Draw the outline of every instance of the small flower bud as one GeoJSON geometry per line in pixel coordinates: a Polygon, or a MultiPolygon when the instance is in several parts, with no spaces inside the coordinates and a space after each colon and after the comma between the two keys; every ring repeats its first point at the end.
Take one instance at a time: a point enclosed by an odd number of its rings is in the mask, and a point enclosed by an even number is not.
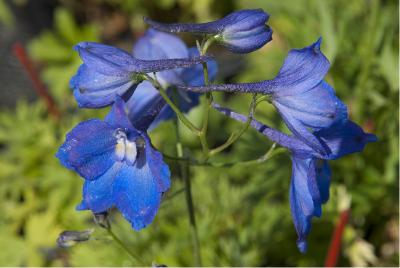
{"type": "Polygon", "coordinates": [[[81,231],[63,231],[59,236],[57,239],[57,243],[60,247],[65,248],[67,248],[76,245],[77,243],[89,240],[90,237],[94,230],[92,229],[87,229],[89,230],[81,231]]]}

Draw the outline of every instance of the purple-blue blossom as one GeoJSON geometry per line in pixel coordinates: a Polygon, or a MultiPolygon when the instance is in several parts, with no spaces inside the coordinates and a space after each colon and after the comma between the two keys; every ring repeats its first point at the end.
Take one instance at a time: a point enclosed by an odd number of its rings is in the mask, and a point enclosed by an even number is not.
{"type": "MultiPolygon", "coordinates": [[[[133,49],[133,56],[138,59],[147,60],[153,60],[178,58],[192,58],[200,55],[196,47],[188,48],[181,39],[173,35],[152,29],[149,29],[137,42],[133,49]]],[[[199,86],[204,84],[204,78],[203,69],[201,63],[187,68],[180,68],[158,72],[156,76],[158,80],[163,87],[168,88],[168,92],[172,93],[172,87],[179,85],[199,86]]],[[[152,104],[160,95],[155,87],[149,81],[143,81],[136,89],[132,96],[127,103],[130,118],[132,119],[140,117],[143,109],[152,104]]],[[[199,103],[199,93],[188,92],[184,90],[175,90],[173,98],[182,112],[187,112],[199,103]]],[[[151,129],[161,121],[170,119],[176,115],[167,104],[160,112],[152,124],[151,129]]],[[[207,64],[209,75],[211,82],[215,77],[217,73],[217,63],[213,60],[208,60],[207,64]]]]}
{"type": "Polygon", "coordinates": [[[324,148],[322,144],[316,136],[308,130],[316,131],[330,127],[336,124],[343,124],[347,119],[347,107],[336,95],[334,90],[328,83],[323,80],[328,70],[330,65],[328,60],[320,50],[321,39],[318,39],[315,43],[302,49],[294,49],[290,51],[277,75],[274,79],[252,83],[230,84],[214,85],[198,87],[192,87],[182,86],[179,88],[194,92],[206,92],[215,91],[249,93],[258,93],[271,96],[271,102],[275,106],[288,127],[292,132],[296,136],[315,150],[322,154],[329,154],[328,148],[324,148]]]}
{"type": "Polygon", "coordinates": [[[138,84],[144,80],[143,74],[182,67],[188,67],[209,60],[210,56],[205,56],[181,59],[168,59],[146,60],[137,59],[129,53],[118,48],[102,44],[90,42],[82,42],[73,47],[79,54],[83,62],[76,74],[70,81],[70,87],[73,89],[74,95],[80,107],[91,108],[101,108],[112,104],[117,96],[125,98],[129,97],[135,89],[138,84]]]}
{"type": "MultiPolygon", "coordinates": [[[[259,132],[273,141],[291,151],[292,167],[292,175],[290,189],[290,203],[293,220],[298,235],[297,246],[303,254],[307,249],[307,243],[306,238],[311,229],[311,220],[313,216],[321,217],[321,205],[329,200],[329,189],[331,173],[327,160],[333,160],[355,152],[361,152],[368,142],[377,142],[377,137],[373,134],[366,133],[355,123],[349,120],[342,124],[337,124],[327,129],[321,130],[313,133],[316,137],[327,150],[329,154],[322,154],[297,137],[285,134],[262,123],[256,120],[252,119],[250,125],[259,132]]],[[[240,122],[247,122],[247,116],[235,112],[227,108],[214,104],[214,108],[218,111],[240,122]]]]}
{"type": "Polygon", "coordinates": [[[170,187],[170,173],[168,165],[164,163],[161,153],[154,149],[146,131],[160,110],[166,104],[161,98],[145,111],[139,121],[131,122],[128,118],[125,111],[125,104],[122,99],[117,97],[115,102],[105,120],[92,119],[80,123],[67,134],[65,142],[60,148],[56,155],[64,166],[76,172],[84,178],[83,199],[76,209],[81,210],[90,210],[94,213],[100,213],[116,207],[131,224],[135,230],[140,230],[152,222],[159,208],[162,196],[170,187]]]}
{"type": "Polygon", "coordinates": [[[207,35],[222,45],[226,46],[229,50],[235,53],[248,53],[257,50],[272,40],[272,29],[266,24],[269,18],[269,15],[261,9],[247,9],[234,12],[221,19],[215,21],[204,23],[160,23],[147,18],[145,18],[145,22],[155,29],[162,31],[174,33],[185,32],[207,35]]]}

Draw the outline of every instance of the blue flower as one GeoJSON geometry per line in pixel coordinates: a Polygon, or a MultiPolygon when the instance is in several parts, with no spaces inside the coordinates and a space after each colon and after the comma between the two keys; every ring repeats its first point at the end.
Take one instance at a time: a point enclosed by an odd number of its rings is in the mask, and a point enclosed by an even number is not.
{"type": "Polygon", "coordinates": [[[248,53],[256,50],[262,47],[268,42],[272,40],[272,31],[268,25],[266,24],[269,18],[269,15],[261,9],[251,9],[247,10],[242,10],[232,13],[221,19],[212,22],[202,23],[161,23],[145,18],[145,22],[155,29],[163,31],[176,33],[181,32],[187,32],[211,35],[214,40],[225,46],[231,51],[235,53],[248,53]]]}
{"type": "Polygon", "coordinates": [[[346,105],[336,96],[333,88],[323,80],[330,66],[329,62],[320,50],[321,38],[312,45],[304,48],[291,50],[275,79],[252,83],[214,85],[199,87],[179,87],[183,89],[195,92],[222,91],[229,92],[258,93],[270,95],[272,104],[276,107],[286,124],[293,134],[317,151],[322,154],[328,154],[330,153],[310,130],[315,131],[325,129],[337,124],[342,124],[346,121],[348,116],[346,105]]]}
{"type": "MultiPolygon", "coordinates": [[[[194,47],[188,49],[182,40],[173,35],[149,29],[142,38],[140,38],[133,48],[133,56],[139,59],[146,60],[154,60],[176,58],[190,58],[199,56],[198,50],[194,47]]],[[[204,79],[202,65],[198,64],[187,68],[180,68],[158,72],[157,77],[162,86],[167,87],[184,84],[192,86],[197,86],[204,85],[204,79]]],[[[144,109],[150,105],[155,99],[160,98],[158,91],[150,82],[144,80],[136,89],[134,93],[127,103],[129,114],[129,118],[133,120],[140,117],[144,109]]],[[[199,103],[199,93],[187,92],[183,90],[176,90],[174,98],[179,104],[180,111],[187,112],[199,103]]],[[[172,110],[169,105],[166,105],[159,114],[150,128],[154,128],[160,121],[170,119],[176,115],[172,110]]],[[[217,71],[217,63],[213,60],[209,60],[207,64],[209,72],[209,79],[212,80],[215,78],[217,71]]]]}
{"type": "Polygon", "coordinates": [[[207,56],[185,59],[142,60],[137,59],[130,54],[120,49],[111,46],[90,42],[81,42],[73,48],[78,51],[83,63],[78,70],[76,75],[70,80],[70,87],[73,89],[74,95],[80,107],[93,108],[98,108],[111,105],[117,96],[125,97],[130,95],[138,84],[144,80],[143,74],[153,72],[181,67],[188,67],[198,63],[203,62],[210,58],[207,56]]]}
{"type": "MultiPolygon", "coordinates": [[[[311,221],[314,216],[321,217],[321,205],[329,200],[329,189],[331,173],[327,160],[333,160],[349,154],[362,151],[367,143],[378,141],[375,135],[366,133],[356,124],[349,120],[342,124],[337,124],[327,129],[321,130],[314,133],[316,137],[330,153],[328,154],[322,154],[297,137],[288,135],[267,126],[253,119],[250,125],[271,140],[290,150],[292,154],[292,175],[290,189],[290,198],[291,210],[294,223],[298,235],[297,246],[303,254],[307,249],[307,243],[306,239],[311,229],[311,221]]],[[[234,119],[246,123],[247,117],[215,104],[214,108],[220,112],[234,119]]]]}
{"type": "Polygon", "coordinates": [[[150,139],[145,131],[165,104],[163,100],[155,102],[153,106],[146,110],[141,119],[131,123],[125,113],[123,100],[118,97],[104,121],[94,119],[82,122],[67,134],[65,143],[61,146],[56,155],[64,166],[75,171],[85,179],[83,190],[83,199],[77,210],[90,210],[94,213],[101,213],[115,206],[131,224],[135,230],[140,230],[152,222],[158,210],[162,196],[170,187],[170,173],[169,168],[163,161],[162,155],[152,147],[150,139]]]}

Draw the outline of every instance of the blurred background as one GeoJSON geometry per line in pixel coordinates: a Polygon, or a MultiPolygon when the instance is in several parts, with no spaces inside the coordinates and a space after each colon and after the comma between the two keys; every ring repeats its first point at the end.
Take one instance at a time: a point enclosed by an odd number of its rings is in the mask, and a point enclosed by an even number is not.
{"type": "MultiPolygon", "coordinates": [[[[66,249],[59,248],[55,240],[63,230],[84,230],[96,227],[90,213],[74,211],[80,201],[82,180],[74,173],[62,167],[54,155],[69,130],[80,121],[94,117],[103,117],[107,110],[79,110],[67,84],[81,62],[71,47],[79,41],[99,41],[129,50],[146,29],[141,17],[146,16],[165,22],[203,22],[217,19],[235,10],[246,8],[262,8],[271,15],[269,23],[274,32],[272,41],[259,50],[247,55],[235,55],[216,45],[211,48],[219,63],[217,82],[248,82],[269,79],[275,76],[289,49],[305,47],[323,36],[322,50],[332,63],[327,79],[348,106],[351,118],[367,131],[377,134],[379,142],[367,146],[364,152],[330,162],[333,169],[331,199],[323,208],[322,219],[314,219],[307,255],[299,254],[295,242],[297,237],[291,220],[288,194],[291,172],[291,162],[288,153],[282,153],[261,164],[248,167],[234,166],[229,168],[193,167],[191,173],[203,263],[208,266],[324,266],[332,236],[340,222],[345,223],[341,246],[333,249],[339,253],[337,266],[399,266],[399,144],[398,140],[399,118],[398,41],[399,37],[398,2],[394,0],[308,0],[286,1],[264,0],[160,0],[156,1],[122,0],[57,0],[1,0],[0,8],[0,266],[131,266],[138,265],[97,227],[92,240],[66,249]],[[346,222],[343,213],[350,211],[350,217],[346,222]]],[[[111,213],[111,219],[115,230],[136,254],[151,262],[173,266],[193,265],[192,247],[184,194],[173,195],[184,186],[179,177],[173,176],[172,197],[163,203],[153,224],[140,232],[134,232],[118,213],[111,213]]],[[[250,129],[228,150],[212,159],[221,162],[241,161],[258,158],[268,150],[272,143],[250,129]]],[[[212,111],[208,137],[211,145],[220,145],[239,124],[212,111]]],[[[151,133],[154,146],[173,155],[175,146],[172,122],[165,122],[151,133]]],[[[239,111],[245,112],[250,101],[249,96],[214,94],[218,101],[239,111]]],[[[284,130],[284,126],[271,105],[261,104],[255,116],[265,123],[284,130]]],[[[184,141],[188,151],[195,153],[200,147],[197,139],[182,129],[184,141]]],[[[193,121],[201,122],[200,109],[196,108],[188,114],[193,121]]],[[[183,34],[182,38],[191,46],[196,43],[192,36],[183,34]]],[[[178,174],[176,163],[170,162],[173,174],[178,174]]]]}

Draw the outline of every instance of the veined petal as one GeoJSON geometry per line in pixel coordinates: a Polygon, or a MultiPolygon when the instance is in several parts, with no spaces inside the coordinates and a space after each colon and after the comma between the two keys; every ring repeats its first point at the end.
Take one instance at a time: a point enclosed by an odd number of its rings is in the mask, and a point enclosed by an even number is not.
{"type": "Polygon", "coordinates": [[[281,116],[289,130],[298,138],[302,141],[309,146],[319,154],[322,155],[326,155],[330,153],[329,148],[326,147],[324,143],[319,140],[314,134],[310,132],[304,124],[297,118],[292,115],[290,110],[283,106],[278,103],[275,103],[275,107],[278,109],[281,116]]]}
{"type": "Polygon", "coordinates": [[[307,249],[307,243],[306,238],[311,229],[311,220],[313,216],[321,216],[321,201],[318,187],[315,175],[314,159],[310,158],[305,159],[294,156],[292,158],[292,176],[290,188],[290,201],[292,216],[296,231],[298,235],[297,246],[302,253],[305,253],[307,249]]]}
{"type": "Polygon", "coordinates": [[[150,140],[148,136],[144,134],[145,144],[146,144],[145,148],[147,160],[148,164],[158,186],[158,191],[163,193],[169,190],[171,182],[170,181],[170,171],[168,165],[164,162],[162,154],[153,148],[150,140]]]}
{"type": "Polygon", "coordinates": [[[272,30],[267,25],[263,25],[259,27],[251,30],[236,33],[231,36],[226,36],[224,39],[224,44],[228,49],[234,53],[241,53],[239,54],[249,53],[258,49],[262,47],[267,43],[272,40],[272,30]]]}
{"type": "Polygon", "coordinates": [[[315,167],[316,177],[320,195],[320,199],[322,203],[326,203],[329,199],[329,191],[331,176],[331,170],[329,166],[328,161],[319,159],[315,159],[315,167]]]}
{"type": "Polygon", "coordinates": [[[360,152],[364,149],[365,145],[370,142],[377,142],[377,137],[373,134],[365,133],[360,126],[348,119],[344,125],[335,125],[330,128],[325,129],[315,132],[315,136],[330,149],[331,153],[324,159],[336,159],[351,153],[360,152]]]}
{"type": "Polygon", "coordinates": [[[136,61],[131,54],[118,48],[106,45],[93,42],[82,42],[77,44],[74,48],[79,54],[84,63],[92,70],[104,75],[113,76],[126,76],[129,71],[136,65],[136,61]]]}
{"type": "Polygon", "coordinates": [[[114,148],[117,142],[114,136],[114,129],[106,123],[99,120],[94,119],[82,122],[67,134],[65,143],[61,146],[56,155],[64,166],[77,172],[84,178],[90,180],[94,180],[108,170],[114,164],[114,148]]]}
{"type": "Polygon", "coordinates": [[[330,67],[330,64],[328,60],[320,50],[320,45],[323,38],[319,38],[315,43],[302,49],[294,49],[290,51],[281,68],[277,76],[272,80],[265,81],[265,88],[268,88],[268,91],[278,97],[300,94],[312,89],[323,80],[330,67]]]}
{"type": "Polygon", "coordinates": [[[71,88],[73,89],[74,95],[80,107],[93,108],[100,108],[112,104],[117,96],[122,96],[129,90],[134,87],[136,82],[131,73],[128,72],[124,75],[120,74],[119,76],[107,75],[98,72],[94,69],[90,68],[85,64],[82,64],[78,70],[77,74],[71,79],[70,84],[71,88]]]}
{"type": "Polygon", "coordinates": [[[123,165],[123,166],[115,179],[113,187],[113,199],[116,206],[123,215],[131,224],[134,229],[138,231],[150,224],[153,220],[156,214],[160,204],[162,192],[159,192],[158,186],[145,157],[140,157],[136,162],[134,166],[123,165]]]}
{"type": "MultiPolygon", "coordinates": [[[[279,107],[285,106],[285,113],[289,113],[292,117],[297,119],[306,127],[316,130],[327,128],[335,124],[343,124],[347,119],[348,115],[346,105],[336,96],[332,86],[323,81],[315,87],[308,91],[301,94],[282,97],[277,97],[273,99],[273,104],[279,104],[279,107]]],[[[278,110],[282,113],[281,111],[278,107],[278,110]]]]}
{"type": "Polygon", "coordinates": [[[109,169],[101,176],[98,179],[91,181],[86,180],[83,186],[83,199],[81,203],[77,206],[77,210],[90,210],[94,213],[100,213],[106,211],[112,207],[113,207],[113,183],[115,178],[124,164],[121,162],[115,162],[111,168],[109,169]]]}

